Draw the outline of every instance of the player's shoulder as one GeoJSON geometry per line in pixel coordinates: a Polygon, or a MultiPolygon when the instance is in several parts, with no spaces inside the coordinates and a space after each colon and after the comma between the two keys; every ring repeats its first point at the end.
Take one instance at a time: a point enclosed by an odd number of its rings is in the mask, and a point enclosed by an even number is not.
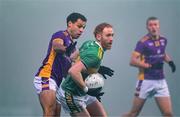
{"type": "Polygon", "coordinates": [[[52,38],[63,38],[67,36],[68,36],[68,35],[67,31],[63,30],[62,30],[55,32],[52,36],[52,38]]]}
{"type": "Polygon", "coordinates": [[[150,38],[150,36],[146,35],[142,37],[139,41],[142,43],[143,43],[149,40],[150,38]]]}
{"type": "Polygon", "coordinates": [[[97,41],[91,40],[87,40],[89,41],[85,41],[80,48],[80,51],[86,51],[86,54],[96,54],[99,50],[100,46],[95,42],[97,41]]]}
{"type": "Polygon", "coordinates": [[[85,45],[93,45],[94,41],[95,40],[88,40],[83,43],[85,45]]]}
{"type": "Polygon", "coordinates": [[[165,36],[161,35],[160,34],[160,39],[163,40],[167,40],[167,38],[165,36]]]}
{"type": "Polygon", "coordinates": [[[96,44],[94,40],[89,40],[85,41],[82,45],[82,47],[89,48],[97,47],[96,46],[96,44]]]}

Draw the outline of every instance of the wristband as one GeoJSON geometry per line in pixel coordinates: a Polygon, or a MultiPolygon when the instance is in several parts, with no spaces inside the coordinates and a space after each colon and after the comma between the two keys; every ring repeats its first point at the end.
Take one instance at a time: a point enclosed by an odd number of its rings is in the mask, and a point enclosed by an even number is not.
{"type": "Polygon", "coordinates": [[[86,85],[83,89],[83,90],[86,94],[88,91],[88,87],[86,85]]]}

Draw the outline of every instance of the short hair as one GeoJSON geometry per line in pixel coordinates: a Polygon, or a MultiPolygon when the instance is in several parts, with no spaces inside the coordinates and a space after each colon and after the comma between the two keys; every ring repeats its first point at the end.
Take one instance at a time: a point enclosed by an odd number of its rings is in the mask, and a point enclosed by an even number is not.
{"type": "Polygon", "coordinates": [[[96,38],[97,34],[98,34],[102,33],[105,27],[106,29],[106,27],[109,28],[109,27],[112,28],[112,25],[107,23],[102,23],[98,25],[97,25],[94,31],[94,35],[96,38]]]}
{"type": "Polygon", "coordinates": [[[66,18],[67,24],[68,26],[68,22],[71,21],[73,23],[74,23],[79,19],[80,19],[85,22],[87,21],[86,17],[83,15],[79,13],[74,12],[72,13],[66,18]]]}
{"type": "Polygon", "coordinates": [[[156,17],[153,16],[149,17],[146,21],[146,25],[147,25],[149,21],[154,20],[160,20],[156,17]]]}

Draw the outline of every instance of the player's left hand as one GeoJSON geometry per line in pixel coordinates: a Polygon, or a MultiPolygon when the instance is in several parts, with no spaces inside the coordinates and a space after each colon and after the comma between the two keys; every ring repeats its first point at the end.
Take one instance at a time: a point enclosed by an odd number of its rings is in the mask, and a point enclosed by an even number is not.
{"type": "Polygon", "coordinates": [[[93,96],[97,98],[100,103],[101,101],[101,96],[105,95],[104,94],[104,92],[101,92],[102,88],[101,86],[100,88],[92,89],[88,89],[88,90],[87,94],[93,96]]]}
{"type": "Polygon", "coordinates": [[[171,68],[171,71],[174,73],[176,71],[176,67],[173,61],[169,61],[168,63],[171,68]]]}
{"type": "Polygon", "coordinates": [[[97,99],[100,103],[101,101],[101,96],[105,95],[104,94],[104,92],[101,92],[97,95],[99,96],[96,96],[97,99]]]}
{"type": "Polygon", "coordinates": [[[70,57],[70,56],[72,52],[76,47],[77,41],[73,42],[66,48],[66,50],[65,54],[70,57]]]}
{"type": "Polygon", "coordinates": [[[100,66],[99,71],[98,69],[98,74],[99,72],[102,76],[103,75],[104,78],[107,79],[106,75],[110,76],[111,78],[114,74],[114,70],[111,69],[111,68],[104,66],[100,66]]]}

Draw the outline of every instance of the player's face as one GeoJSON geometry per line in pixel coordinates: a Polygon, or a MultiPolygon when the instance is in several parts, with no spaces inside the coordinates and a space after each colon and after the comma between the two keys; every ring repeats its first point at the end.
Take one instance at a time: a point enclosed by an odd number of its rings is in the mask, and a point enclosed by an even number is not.
{"type": "Polygon", "coordinates": [[[87,22],[82,21],[84,20],[78,19],[77,21],[73,23],[71,22],[70,22],[68,27],[70,31],[70,34],[73,39],[76,39],[80,37],[84,30],[86,23],[87,22]]]}
{"type": "Polygon", "coordinates": [[[101,35],[99,36],[101,36],[100,43],[101,41],[101,46],[105,49],[110,50],[112,46],[113,39],[114,33],[112,28],[110,27],[105,27],[101,35]]]}
{"type": "Polygon", "coordinates": [[[148,21],[147,25],[147,29],[152,36],[156,36],[156,37],[160,35],[160,27],[159,20],[152,20],[148,21]]]}

